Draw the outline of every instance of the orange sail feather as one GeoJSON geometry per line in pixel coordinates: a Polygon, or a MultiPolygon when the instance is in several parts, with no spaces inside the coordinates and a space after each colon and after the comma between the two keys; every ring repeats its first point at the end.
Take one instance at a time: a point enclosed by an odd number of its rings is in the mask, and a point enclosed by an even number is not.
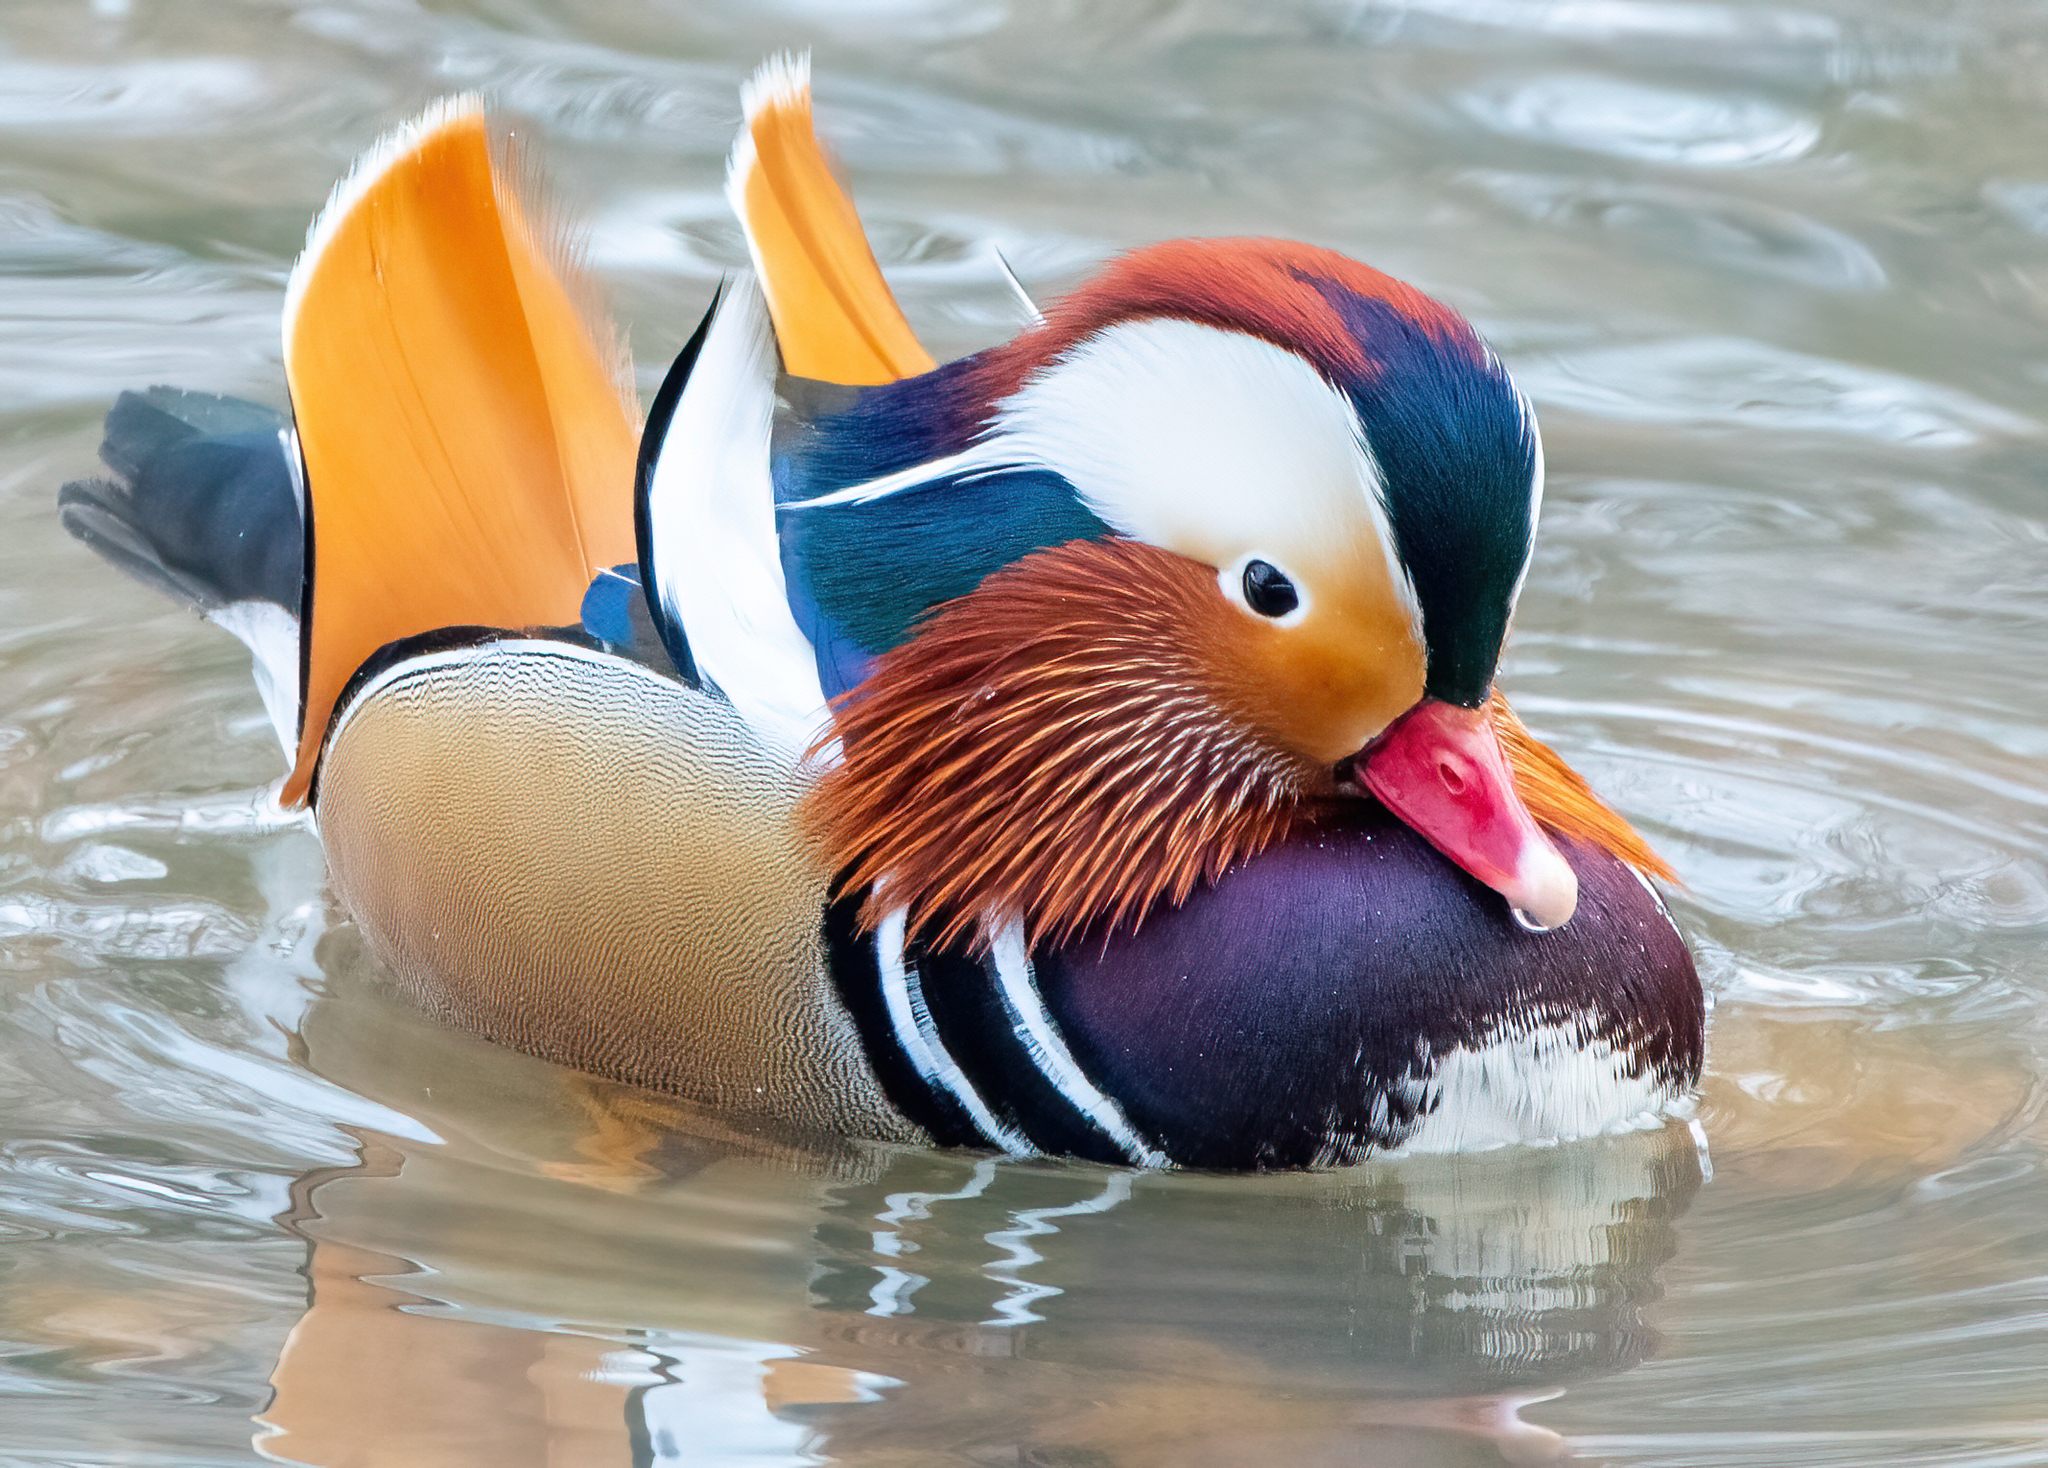
{"type": "Polygon", "coordinates": [[[335,701],[363,661],[390,641],[451,625],[521,626],[573,622],[593,573],[634,556],[631,498],[638,415],[610,352],[609,333],[587,321],[558,264],[566,252],[539,227],[496,157],[480,106],[463,100],[441,106],[368,156],[317,221],[288,291],[284,327],[285,364],[307,476],[311,525],[304,692],[297,758],[280,798],[304,804],[335,701]]]}
{"type": "Polygon", "coordinates": [[[814,132],[806,64],[786,58],[763,67],[744,91],[747,119],[732,161],[727,193],[744,229],[769,307],[785,367],[793,374],[848,385],[878,384],[929,371],[937,364],[916,338],[879,268],[851,198],[836,178],[814,132]]]}

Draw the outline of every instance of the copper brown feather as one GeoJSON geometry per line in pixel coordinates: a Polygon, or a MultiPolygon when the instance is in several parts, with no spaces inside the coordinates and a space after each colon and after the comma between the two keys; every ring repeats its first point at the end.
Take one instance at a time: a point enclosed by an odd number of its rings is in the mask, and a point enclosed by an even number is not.
{"type": "Polygon", "coordinates": [[[808,821],[835,860],[850,867],[851,886],[881,884],[862,917],[871,924],[890,908],[903,907],[913,926],[936,921],[945,939],[984,940],[1008,920],[1022,918],[1031,941],[1061,943],[1095,922],[1134,923],[1158,900],[1177,901],[1286,833],[1318,790],[1335,791],[1330,773],[1287,756],[1256,733],[1250,710],[1217,669],[1231,666],[1232,623],[1249,623],[1221,602],[1211,568],[1138,542],[1110,539],[1072,542],[1027,556],[932,615],[909,641],[884,655],[868,679],[835,712],[845,757],[807,798],[808,821]]]}
{"type": "MultiPolygon", "coordinates": [[[[1083,932],[1135,925],[1160,900],[1175,903],[1303,824],[1340,810],[1334,769],[1288,753],[1260,717],[1258,692],[1242,678],[1261,627],[1222,601],[1212,568],[1142,543],[1115,538],[1067,543],[1026,556],[934,613],[834,710],[844,757],[805,798],[804,819],[852,890],[874,886],[861,915],[868,928],[899,907],[913,928],[935,923],[942,941],[986,942],[1004,923],[1021,918],[1030,942],[1065,943],[1083,932]]],[[[1520,789],[1536,819],[1558,832],[1600,845],[1654,876],[1670,873],[1639,837],[1495,697],[1491,706],[1520,789]]]]}
{"type": "Polygon", "coordinates": [[[1517,791],[1537,822],[1554,832],[1604,849],[1644,874],[1671,882],[1677,876],[1620,814],[1604,803],[1563,759],[1531,734],[1497,691],[1487,704],[1500,740],[1514,774],[1517,791]]]}

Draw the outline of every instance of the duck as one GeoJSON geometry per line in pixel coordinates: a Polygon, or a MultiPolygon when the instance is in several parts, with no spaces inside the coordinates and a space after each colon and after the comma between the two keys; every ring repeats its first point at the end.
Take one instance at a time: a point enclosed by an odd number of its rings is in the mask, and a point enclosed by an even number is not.
{"type": "Polygon", "coordinates": [[[1702,1065],[1706,1013],[1696,966],[1656,886],[1673,875],[1633,828],[1516,718],[1494,680],[1533,548],[1545,469],[1533,407],[1463,315],[1336,250],[1265,238],[1179,240],[1132,249],[1041,312],[1011,341],[941,365],[909,326],[814,124],[807,62],[776,57],[747,82],[727,188],[753,267],[728,276],[645,410],[564,222],[475,97],[445,100],[377,144],[335,189],[286,284],[282,317],[286,411],[169,386],[122,393],[107,416],[102,475],[63,487],[59,516],[94,551],[242,638],[289,767],[275,798],[311,816],[337,898],[396,987],[447,1023],[584,1073],[667,1092],[746,1126],[885,1143],[1230,1171],[1341,1166],[1377,1155],[1555,1142],[1683,1117],[1702,1065]]]}

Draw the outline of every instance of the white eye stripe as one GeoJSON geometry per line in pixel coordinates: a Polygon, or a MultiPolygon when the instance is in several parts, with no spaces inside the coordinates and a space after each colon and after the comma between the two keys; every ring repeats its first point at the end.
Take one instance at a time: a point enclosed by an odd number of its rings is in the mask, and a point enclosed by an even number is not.
{"type": "Polygon", "coordinates": [[[1369,464],[1358,452],[1356,420],[1348,402],[1298,355],[1251,336],[1178,320],[1148,320],[1116,324],[1080,345],[1002,404],[995,435],[1015,453],[1063,472],[1092,512],[1123,534],[1219,565],[1264,546],[1295,565],[1307,558],[1298,552],[1354,520],[1369,464]]]}
{"type": "Polygon", "coordinates": [[[1276,621],[1285,627],[1305,618],[1325,577],[1357,576],[1360,552],[1378,561],[1420,636],[1421,614],[1410,576],[1396,553],[1378,465],[1352,402],[1297,354],[1259,338],[1186,321],[1153,319],[1111,326],[1060,359],[1003,404],[988,445],[1054,469],[1072,483],[1090,511],[1121,533],[1218,567],[1225,598],[1253,615],[1242,594],[1242,568],[1254,558],[1272,562],[1293,580],[1303,604],[1276,621]]]}
{"type": "MultiPolygon", "coordinates": [[[[1379,559],[1419,638],[1422,615],[1411,577],[1397,554],[1378,462],[1350,400],[1297,354],[1249,335],[1181,320],[1148,319],[1109,326],[1040,370],[1000,405],[988,432],[960,452],[800,502],[806,506],[855,505],[923,488],[938,480],[1037,469],[1061,475],[1089,511],[1119,533],[1240,575],[1247,561],[1264,558],[1283,569],[1303,596],[1303,607],[1276,620],[1287,626],[1304,616],[1318,575],[1356,575],[1361,552],[1379,559]]],[[[1218,576],[1225,598],[1245,608],[1242,589],[1218,576]]]]}

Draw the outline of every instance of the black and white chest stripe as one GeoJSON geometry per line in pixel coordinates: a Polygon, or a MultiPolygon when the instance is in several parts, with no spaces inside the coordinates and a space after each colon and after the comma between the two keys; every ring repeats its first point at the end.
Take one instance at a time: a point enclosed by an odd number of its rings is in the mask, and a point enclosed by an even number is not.
{"type": "Polygon", "coordinates": [[[858,899],[841,899],[826,914],[825,933],[832,976],[872,1063],[891,1099],[941,1145],[995,1148],[1015,1156],[1059,1155],[1118,1165],[1163,1166],[1173,1159],[1129,1120],[1115,1099],[1101,1089],[1076,1059],[1039,989],[1034,967],[1017,925],[1005,930],[982,959],[930,948],[907,933],[901,913],[889,915],[871,935],[858,931],[858,899]]]}
{"type": "Polygon", "coordinates": [[[1555,935],[1525,935],[1469,880],[1446,891],[1419,838],[1390,822],[1347,843],[1284,849],[1130,933],[1074,950],[1028,952],[1014,926],[979,956],[930,946],[893,916],[863,935],[856,920],[863,894],[839,893],[824,915],[830,981],[889,1100],[939,1144],[1125,1165],[1261,1168],[1340,1165],[1385,1152],[1447,1152],[1556,1141],[1654,1126],[1680,1114],[1700,1067],[1703,1015],[1682,943],[1645,884],[1620,862],[1585,856],[1590,901],[1581,919],[1555,935]],[[1330,870],[1379,881],[1368,893],[1329,889],[1330,870]],[[1427,934],[1376,919],[1382,911],[1425,912],[1427,934]],[[1303,885],[1329,901],[1287,904],[1278,899],[1303,885]]]}

